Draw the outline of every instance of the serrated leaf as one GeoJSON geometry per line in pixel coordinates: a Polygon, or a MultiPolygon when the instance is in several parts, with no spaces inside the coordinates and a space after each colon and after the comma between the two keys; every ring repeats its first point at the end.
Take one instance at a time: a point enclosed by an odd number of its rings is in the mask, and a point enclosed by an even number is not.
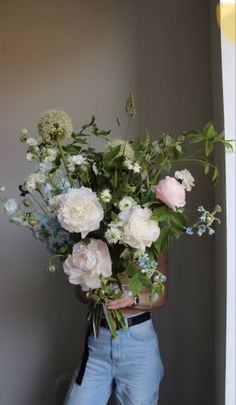
{"type": "Polygon", "coordinates": [[[179,212],[172,212],[170,215],[171,220],[177,225],[182,228],[185,228],[187,225],[187,219],[185,215],[186,214],[183,214],[179,212]]]}
{"type": "Polygon", "coordinates": [[[154,219],[158,221],[163,221],[169,219],[169,208],[165,206],[163,206],[156,208],[153,212],[152,219],[154,219]]]}

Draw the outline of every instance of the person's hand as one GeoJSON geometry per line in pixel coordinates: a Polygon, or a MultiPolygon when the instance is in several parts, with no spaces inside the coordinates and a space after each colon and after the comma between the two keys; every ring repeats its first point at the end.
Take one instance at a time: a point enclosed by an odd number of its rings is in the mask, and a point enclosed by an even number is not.
{"type": "Polygon", "coordinates": [[[121,297],[121,298],[109,301],[107,304],[107,308],[111,310],[112,310],[129,307],[132,306],[134,300],[132,295],[125,295],[121,297]]]}

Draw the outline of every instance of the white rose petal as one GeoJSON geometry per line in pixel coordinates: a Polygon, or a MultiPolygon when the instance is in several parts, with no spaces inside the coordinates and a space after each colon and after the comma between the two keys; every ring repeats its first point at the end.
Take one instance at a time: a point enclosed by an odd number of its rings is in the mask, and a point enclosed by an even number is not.
{"type": "Polygon", "coordinates": [[[151,219],[152,213],[150,209],[146,208],[142,208],[137,205],[130,210],[122,211],[119,215],[119,219],[123,226],[122,242],[134,248],[144,251],[146,247],[150,247],[155,240],[159,237],[160,231],[157,221],[151,219]]]}
{"type": "Polygon", "coordinates": [[[101,283],[99,276],[101,275],[106,276],[110,276],[112,272],[112,264],[110,255],[108,247],[106,243],[101,240],[91,239],[89,244],[87,246],[82,242],[77,243],[73,246],[73,250],[72,255],[69,255],[63,265],[64,271],[68,276],[70,283],[80,285],[83,291],[87,291],[91,288],[99,288],[101,283]]]}
{"type": "Polygon", "coordinates": [[[95,193],[89,188],[83,187],[78,189],[72,188],[68,193],[64,194],[64,197],[60,204],[58,211],[58,219],[62,227],[70,232],[81,233],[82,238],[85,238],[88,233],[95,230],[99,229],[100,223],[104,217],[104,213],[101,205],[95,193]]]}

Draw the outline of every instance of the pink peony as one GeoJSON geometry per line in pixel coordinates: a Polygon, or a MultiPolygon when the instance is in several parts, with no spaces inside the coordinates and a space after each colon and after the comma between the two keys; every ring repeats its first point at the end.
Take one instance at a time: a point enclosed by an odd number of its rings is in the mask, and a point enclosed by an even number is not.
{"type": "Polygon", "coordinates": [[[176,211],[176,208],[182,207],[186,205],[185,196],[185,190],[184,186],[177,181],[174,177],[166,176],[163,180],[159,181],[155,188],[156,194],[157,199],[161,200],[164,203],[175,211],[176,211]]]}
{"type": "Polygon", "coordinates": [[[76,243],[73,247],[73,251],[71,256],[70,254],[63,264],[64,272],[68,275],[70,283],[80,285],[83,291],[88,291],[90,287],[91,289],[98,288],[100,287],[100,282],[99,275],[110,276],[112,272],[112,264],[110,255],[108,247],[106,243],[101,240],[93,239],[91,237],[89,245],[87,245],[82,242],[76,243]]]}

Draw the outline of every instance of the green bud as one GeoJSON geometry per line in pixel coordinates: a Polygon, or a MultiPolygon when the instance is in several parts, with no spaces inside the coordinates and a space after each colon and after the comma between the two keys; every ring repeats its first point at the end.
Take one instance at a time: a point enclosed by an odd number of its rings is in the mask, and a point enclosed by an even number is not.
{"type": "Polygon", "coordinates": [[[27,198],[26,198],[22,201],[25,207],[30,207],[32,204],[31,200],[27,198]]]}
{"type": "Polygon", "coordinates": [[[1,186],[0,188],[0,192],[5,192],[6,190],[5,186],[1,186]]]}
{"type": "Polygon", "coordinates": [[[47,269],[48,271],[48,272],[52,273],[56,272],[56,267],[54,265],[50,264],[49,264],[47,269]]]}

